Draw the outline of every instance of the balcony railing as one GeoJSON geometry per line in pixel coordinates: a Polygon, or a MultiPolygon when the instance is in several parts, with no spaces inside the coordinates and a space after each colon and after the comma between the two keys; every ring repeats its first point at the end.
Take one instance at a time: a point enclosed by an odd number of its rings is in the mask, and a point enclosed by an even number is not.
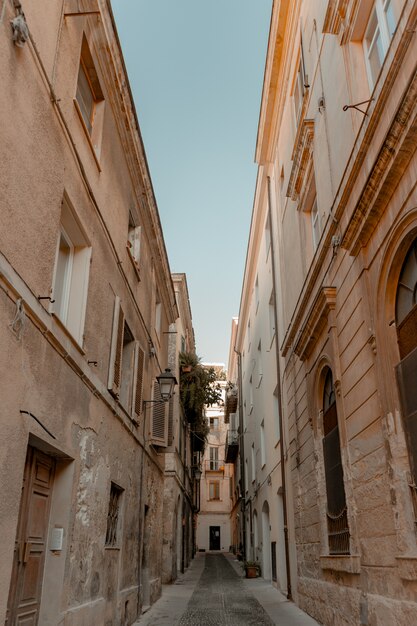
{"type": "Polygon", "coordinates": [[[220,472],[224,473],[224,469],[225,461],[223,460],[206,460],[205,463],[205,471],[208,472],[220,472]]]}
{"type": "Polygon", "coordinates": [[[229,430],[227,433],[226,443],[225,450],[225,458],[226,462],[231,463],[235,461],[237,457],[239,446],[239,436],[237,430],[229,430]]]}

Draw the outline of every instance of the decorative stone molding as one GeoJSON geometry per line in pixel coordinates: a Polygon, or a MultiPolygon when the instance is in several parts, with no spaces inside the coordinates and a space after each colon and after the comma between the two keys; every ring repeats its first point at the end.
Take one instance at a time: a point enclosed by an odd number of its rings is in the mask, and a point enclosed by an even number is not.
{"type": "Polygon", "coordinates": [[[329,0],[324,21],[322,33],[339,34],[342,22],[345,17],[348,3],[348,0],[329,0]]]}
{"type": "Polygon", "coordinates": [[[397,556],[396,559],[398,567],[400,577],[404,580],[413,581],[417,581],[417,556],[397,556]]]}
{"type": "Polygon", "coordinates": [[[308,166],[312,158],[314,131],[314,120],[308,119],[304,119],[299,125],[292,157],[293,161],[293,165],[290,176],[289,183],[286,195],[293,200],[297,200],[301,193],[305,183],[308,166]]]}
{"type": "Polygon", "coordinates": [[[300,358],[303,361],[309,357],[323,330],[326,324],[329,312],[335,308],[336,298],[336,287],[322,287],[316,298],[301,330],[299,338],[295,346],[295,352],[300,358]]]}
{"type": "Polygon", "coordinates": [[[344,572],[352,574],[360,574],[361,568],[360,555],[320,555],[320,565],[323,570],[330,570],[340,572],[344,572]]]}

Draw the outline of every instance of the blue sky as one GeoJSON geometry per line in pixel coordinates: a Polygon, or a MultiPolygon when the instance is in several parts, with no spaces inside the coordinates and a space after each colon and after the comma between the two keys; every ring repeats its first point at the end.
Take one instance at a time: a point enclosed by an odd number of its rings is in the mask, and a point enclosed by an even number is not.
{"type": "Polygon", "coordinates": [[[198,354],[205,361],[227,363],[232,317],[238,314],[256,175],[254,155],[272,0],[111,0],[134,98],[166,242],[171,272],[186,272],[198,354]]]}

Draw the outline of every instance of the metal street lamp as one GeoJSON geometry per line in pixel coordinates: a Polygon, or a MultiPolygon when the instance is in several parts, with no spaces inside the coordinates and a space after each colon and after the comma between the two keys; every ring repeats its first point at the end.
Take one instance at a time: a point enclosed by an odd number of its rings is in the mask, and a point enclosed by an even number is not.
{"type": "Polygon", "coordinates": [[[178,384],[174,374],[173,374],[169,368],[165,368],[165,372],[156,377],[156,379],[159,385],[161,398],[163,402],[169,401],[172,396],[174,392],[174,387],[178,384]]]}

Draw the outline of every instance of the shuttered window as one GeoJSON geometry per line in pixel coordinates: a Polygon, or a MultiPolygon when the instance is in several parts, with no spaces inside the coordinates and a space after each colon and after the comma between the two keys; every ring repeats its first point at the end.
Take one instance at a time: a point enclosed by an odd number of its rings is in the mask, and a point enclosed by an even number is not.
{"type": "Polygon", "coordinates": [[[174,400],[172,396],[169,401],[168,412],[168,446],[172,445],[174,436],[174,400]]]}
{"type": "Polygon", "coordinates": [[[166,447],[167,446],[168,424],[166,415],[167,411],[166,410],[167,404],[162,401],[159,384],[155,381],[154,386],[152,413],[152,422],[151,437],[153,444],[166,447]]]}
{"type": "Polygon", "coordinates": [[[325,381],[323,399],[323,447],[327,502],[327,517],[329,550],[329,554],[349,554],[349,532],[346,501],[343,476],[343,469],[341,456],[336,401],[331,370],[328,369],[325,381]]]}
{"type": "Polygon", "coordinates": [[[144,363],[144,358],[145,354],[138,342],[136,342],[135,349],[134,383],[132,397],[132,407],[131,414],[139,417],[142,411],[143,389],[144,363]]]}
{"type": "Polygon", "coordinates": [[[113,318],[110,354],[108,385],[108,389],[118,398],[120,391],[123,343],[124,325],[124,314],[120,303],[120,299],[117,295],[115,299],[113,318]]]}

